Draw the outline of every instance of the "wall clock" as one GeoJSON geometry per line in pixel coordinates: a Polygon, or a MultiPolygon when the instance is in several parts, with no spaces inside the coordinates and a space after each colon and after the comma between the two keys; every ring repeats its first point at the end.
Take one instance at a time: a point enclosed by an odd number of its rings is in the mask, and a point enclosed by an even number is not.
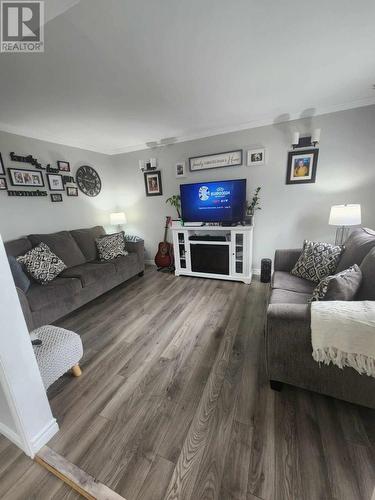
{"type": "Polygon", "coordinates": [[[100,193],[102,185],[101,180],[97,172],[90,166],[85,165],[78,168],[76,175],[76,181],[79,188],[82,192],[88,196],[92,197],[96,196],[100,193]]]}

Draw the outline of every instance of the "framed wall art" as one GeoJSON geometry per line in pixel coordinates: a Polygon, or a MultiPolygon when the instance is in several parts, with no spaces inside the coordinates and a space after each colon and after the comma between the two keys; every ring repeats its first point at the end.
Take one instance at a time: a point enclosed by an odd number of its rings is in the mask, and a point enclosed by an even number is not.
{"type": "Polygon", "coordinates": [[[64,185],[63,180],[61,175],[57,174],[47,174],[47,178],[50,191],[64,191],[64,185]]]}
{"type": "Polygon", "coordinates": [[[70,172],[70,163],[66,161],[57,161],[57,164],[59,171],[66,172],[70,172]]]}
{"type": "Polygon", "coordinates": [[[290,151],[288,157],[286,184],[292,184],[315,183],[317,166],[319,149],[307,149],[305,150],[298,150],[290,151]]]}
{"type": "Polygon", "coordinates": [[[198,171],[208,169],[233,166],[238,166],[242,165],[242,150],[235,150],[222,153],[206,155],[194,157],[189,158],[189,167],[190,171],[198,171]]]}
{"type": "Polygon", "coordinates": [[[63,200],[62,194],[58,193],[53,193],[49,196],[51,196],[51,201],[54,202],[62,202],[63,200]]]}
{"type": "Polygon", "coordinates": [[[44,181],[43,177],[42,172],[38,171],[22,169],[12,168],[8,168],[8,172],[9,176],[12,186],[27,187],[44,187],[44,181]]]}
{"type": "Polygon", "coordinates": [[[67,187],[67,196],[74,197],[78,197],[78,188],[76,187],[67,187]]]}
{"type": "Polygon", "coordinates": [[[144,174],[145,188],[146,192],[146,196],[158,196],[163,194],[162,189],[161,172],[159,171],[152,171],[150,172],[145,172],[144,174]]]}
{"type": "Polygon", "coordinates": [[[186,175],[186,167],[185,162],[180,162],[175,164],[175,173],[177,178],[180,177],[185,177],[186,175]]]}
{"type": "Polygon", "coordinates": [[[247,166],[257,166],[264,165],[265,163],[265,148],[256,148],[258,149],[248,150],[247,153],[247,166]]]}
{"type": "Polygon", "coordinates": [[[6,178],[2,178],[4,177],[0,178],[0,190],[7,190],[7,183],[6,178]]]}

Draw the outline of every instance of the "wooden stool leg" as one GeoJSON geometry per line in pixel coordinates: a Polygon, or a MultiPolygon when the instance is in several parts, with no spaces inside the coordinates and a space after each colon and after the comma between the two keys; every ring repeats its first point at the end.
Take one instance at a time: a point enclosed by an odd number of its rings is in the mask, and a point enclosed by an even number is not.
{"type": "Polygon", "coordinates": [[[78,363],[71,368],[71,371],[74,377],[78,377],[81,376],[82,372],[82,371],[78,363]]]}

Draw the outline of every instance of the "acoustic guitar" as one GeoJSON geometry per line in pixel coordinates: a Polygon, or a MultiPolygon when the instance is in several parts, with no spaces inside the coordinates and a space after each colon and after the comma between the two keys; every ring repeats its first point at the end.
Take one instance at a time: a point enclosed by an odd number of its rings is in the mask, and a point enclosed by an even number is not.
{"type": "Polygon", "coordinates": [[[164,237],[163,241],[158,244],[158,249],[157,253],[155,257],[155,263],[159,269],[162,268],[172,268],[174,260],[173,249],[173,245],[167,241],[167,233],[171,220],[171,216],[166,216],[166,222],[164,230],[164,237]]]}

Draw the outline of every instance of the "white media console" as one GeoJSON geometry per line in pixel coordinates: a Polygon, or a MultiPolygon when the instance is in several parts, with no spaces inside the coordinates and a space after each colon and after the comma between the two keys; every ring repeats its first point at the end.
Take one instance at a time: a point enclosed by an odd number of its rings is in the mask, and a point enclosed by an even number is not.
{"type": "Polygon", "coordinates": [[[174,253],[175,257],[175,276],[184,275],[238,281],[250,284],[252,277],[252,254],[253,226],[237,226],[233,227],[215,226],[180,226],[172,228],[174,253]]]}

